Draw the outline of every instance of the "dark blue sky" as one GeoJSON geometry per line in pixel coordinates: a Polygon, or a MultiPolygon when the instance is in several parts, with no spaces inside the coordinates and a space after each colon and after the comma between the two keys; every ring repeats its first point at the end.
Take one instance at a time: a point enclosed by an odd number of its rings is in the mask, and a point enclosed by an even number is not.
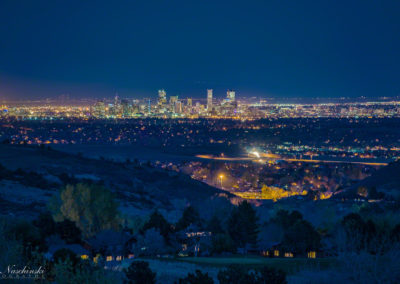
{"type": "Polygon", "coordinates": [[[239,96],[270,96],[285,97],[289,96],[322,97],[361,96],[394,96],[400,94],[400,1],[196,1],[37,1],[1,0],[0,5],[0,98],[27,98],[50,97],[68,93],[73,97],[93,97],[112,96],[117,90],[122,97],[155,96],[158,88],[166,88],[168,96],[174,94],[194,97],[205,96],[206,88],[214,88],[217,95],[222,96],[227,88],[236,89],[239,96]]]}

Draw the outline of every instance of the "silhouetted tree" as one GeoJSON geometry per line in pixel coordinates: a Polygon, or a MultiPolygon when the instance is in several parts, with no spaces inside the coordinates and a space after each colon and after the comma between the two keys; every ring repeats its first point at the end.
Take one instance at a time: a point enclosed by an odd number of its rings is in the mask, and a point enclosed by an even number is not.
{"type": "Polygon", "coordinates": [[[399,224],[395,226],[391,232],[391,240],[394,242],[400,242],[400,224],[399,224]]]}
{"type": "Polygon", "coordinates": [[[46,249],[46,245],[41,237],[40,230],[29,222],[24,220],[16,220],[16,222],[10,225],[6,234],[11,238],[22,241],[24,248],[36,248],[42,251],[46,249]]]}
{"type": "Polygon", "coordinates": [[[364,243],[365,233],[365,224],[363,220],[359,214],[354,213],[350,213],[342,219],[341,224],[344,230],[346,237],[346,245],[347,249],[352,250],[359,251],[364,248],[365,242],[364,243]]]}
{"type": "Polygon", "coordinates": [[[79,259],[77,255],[72,251],[68,249],[64,248],[58,250],[54,253],[53,258],[54,263],[60,263],[68,261],[71,263],[72,267],[74,267],[79,263],[79,259]]]}
{"type": "Polygon", "coordinates": [[[168,236],[171,232],[171,226],[163,216],[164,215],[160,214],[157,210],[151,214],[150,218],[147,223],[145,223],[142,229],[142,233],[143,232],[151,228],[154,228],[158,230],[162,236],[166,239],[168,239],[168,236]]]}
{"type": "Polygon", "coordinates": [[[220,234],[224,232],[224,230],[221,222],[219,218],[215,215],[209,220],[207,227],[207,230],[211,232],[213,235],[218,234],[220,234]]]}
{"type": "Polygon", "coordinates": [[[81,230],[77,227],[75,223],[67,219],[63,221],[62,222],[56,223],[56,232],[60,237],[62,239],[67,243],[80,243],[81,241],[81,230]]]}
{"type": "Polygon", "coordinates": [[[203,273],[199,270],[197,270],[196,269],[195,274],[190,273],[184,278],[179,279],[179,284],[213,284],[214,282],[212,278],[207,274],[209,273],[203,273]]]}
{"type": "Polygon", "coordinates": [[[53,218],[49,212],[39,214],[38,218],[33,221],[33,225],[39,230],[42,238],[44,239],[47,237],[56,233],[56,224],[53,219],[53,218]]]}
{"type": "Polygon", "coordinates": [[[182,216],[176,225],[176,231],[184,230],[192,224],[200,225],[200,218],[199,214],[196,209],[192,206],[189,206],[184,209],[182,216]]]}
{"type": "Polygon", "coordinates": [[[220,284],[264,284],[266,283],[271,284],[287,284],[286,275],[283,271],[265,266],[259,269],[255,269],[251,270],[240,265],[231,265],[226,269],[219,272],[217,276],[220,284]]]}
{"type": "Polygon", "coordinates": [[[277,211],[274,218],[272,218],[272,221],[277,224],[281,225],[283,228],[287,228],[293,225],[298,221],[303,219],[303,217],[301,213],[295,210],[291,212],[284,210],[280,209],[282,210],[277,211]]]}
{"type": "Polygon", "coordinates": [[[156,273],[155,273],[149,268],[149,264],[148,262],[140,261],[133,261],[130,266],[125,270],[126,280],[125,282],[131,284],[152,284],[156,283],[156,273]]]}
{"type": "Polygon", "coordinates": [[[223,270],[220,270],[217,277],[220,284],[255,284],[256,278],[256,277],[255,273],[249,273],[248,268],[247,270],[244,266],[238,265],[230,265],[229,267],[223,270]]]}
{"type": "Polygon", "coordinates": [[[235,252],[235,245],[232,240],[229,234],[217,234],[212,237],[212,243],[211,252],[214,254],[219,254],[225,252],[235,252]]]}
{"type": "Polygon", "coordinates": [[[245,248],[247,244],[254,245],[257,243],[257,238],[259,230],[257,225],[258,219],[255,209],[247,201],[243,201],[236,207],[232,211],[228,223],[228,230],[231,237],[237,246],[245,248]]]}
{"type": "Polygon", "coordinates": [[[146,230],[143,235],[140,234],[135,245],[135,254],[140,255],[150,256],[154,256],[163,253],[165,253],[167,248],[166,245],[164,238],[156,228],[151,228],[147,230],[146,230]]]}
{"type": "Polygon", "coordinates": [[[261,284],[265,283],[272,284],[286,284],[287,282],[286,278],[286,274],[281,270],[265,266],[263,267],[257,271],[256,282],[261,284]]]}
{"type": "Polygon", "coordinates": [[[321,239],[319,234],[308,221],[302,220],[298,220],[296,223],[285,230],[284,237],[282,242],[282,246],[288,250],[293,252],[300,253],[305,253],[309,251],[315,251],[320,249],[321,245],[321,239]]]}

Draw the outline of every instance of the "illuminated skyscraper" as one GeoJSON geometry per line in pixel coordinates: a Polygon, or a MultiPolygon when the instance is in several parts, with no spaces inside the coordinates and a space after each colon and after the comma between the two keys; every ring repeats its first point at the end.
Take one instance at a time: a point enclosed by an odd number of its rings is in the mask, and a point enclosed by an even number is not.
{"type": "Polygon", "coordinates": [[[193,99],[189,98],[187,100],[187,105],[188,107],[192,107],[192,100],[193,99]]]}
{"type": "Polygon", "coordinates": [[[178,101],[178,96],[170,96],[169,104],[172,106],[178,101]]]}
{"type": "Polygon", "coordinates": [[[114,107],[118,108],[120,103],[120,99],[118,95],[118,93],[116,93],[114,100],[114,107]]]}
{"type": "Polygon", "coordinates": [[[230,102],[234,102],[235,100],[235,91],[232,90],[228,90],[227,93],[227,100],[230,102]]]}
{"type": "Polygon", "coordinates": [[[179,114],[183,112],[182,104],[181,101],[175,101],[174,106],[174,113],[178,113],[179,114]]]}
{"type": "Polygon", "coordinates": [[[93,115],[96,117],[101,118],[105,117],[106,113],[106,109],[105,106],[104,101],[97,101],[93,108],[93,115]]]}
{"type": "Polygon", "coordinates": [[[166,93],[164,89],[162,89],[158,91],[158,105],[161,106],[166,104],[167,102],[166,93]]]}
{"type": "Polygon", "coordinates": [[[127,99],[123,99],[121,102],[122,116],[125,117],[130,117],[132,114],[132,106],[130,105],[128,100],[127,99]]]}
{"type": "Polygon", "coordinates": [[[178,100],[178,96],[170,96],[169,103],[169,111],[171,111],[175,113],[176,112],[175,109],[175,105],[178,100]]]}
{"type": "Polygon", "coordinates": [[[208,111],[211,111],[212,110],[213,100],[213,91],[212,89],[208,89],[207,92],[207,107],[208,111]]]}

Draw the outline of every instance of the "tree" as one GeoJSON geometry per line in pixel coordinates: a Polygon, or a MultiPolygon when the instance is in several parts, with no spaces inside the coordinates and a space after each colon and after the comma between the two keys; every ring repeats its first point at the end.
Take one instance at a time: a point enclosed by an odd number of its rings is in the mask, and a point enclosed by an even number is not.
{"type": "Polygon", "coordinates": [[[257,221],[258,223],[258,217],[254,208],[247,201],[243,201],[236,207],[232,211],[230,217],[228,221],[228,230],[231,237],[237,246],[245,248],[247,244],[254,245],[257,243],[257,239],[259,231],[257,221]]]}
{"type": "Polygon", "coordinates": [[[256,283],[260,283],[260,284],[264,283],[273,284],[286,284],[287,282],[286,278],[286,274],[281,270],[265,266],[263,267],[257,271],[256,283]]]}
{"type": "Polygon", "coordinates": [[[131,265],[125,271],[126,279],[127,277],[126,283],[133,284],[155,284],[156,282],[156,273],[155,273],[149,268],[149,264],[148,262],[140,261],[135,261],[131,263],[131,265]]]}
{"type": "Polygon", "coordinates": [[[199,214],[196,209],[192,206],[189,206],[184,209],[184,210],[181,218],[176,225],[176,231],[184,230],[192,224],[196,224],[196,225],[200,224],[200,218],[199,214]]]}
{"type": "Polygon", "coordinates": [[[286,210],[280,209],[272,220],[275,223],[280,225],[284,228],[287,228],[293,225],[298,221],[303,219],[303,217],[301,213],[295,210],[291,212],[290,212],[286,210]]]}
{"type": "Polygon", "coordinates": [[[282,243],[282,246],[286,249],[293,252],[300,253],[305,253],[309,251],[315,251],[320,249],[321,245],[321,239],[319,234],[308,221],[303,220],[299,220],[293,225],[286,229],[282,243]]]}
{"type": "Polygon", "coordinates": [[[64,248],[58,250],[54,253],[53,258],[54,263],[59,263],[68,262],[74,267],[79,263],[79,259],[77,255],[72,251],[68,249],[64,248]]]}
{"type": "Polygon", "coordinates": [[[81,241],[81,230],[77,227],[75,223],[67,219],[63,221],[62,222],[56,223],[55,231],[60,237],[62,239],[68,244],[80,243],[81,241]]]}
{"type": "Polygon", "coordinates": [[[119,227],[119,219],[118,204],[114,201],[113,194],[107,189],[100,185],[79,183],[76,185],[68,185],[61,191],[60,195],[56,195],[52,200],[49,206],[53,213],[53,217],[57,223],[66,219],[75,223],[77,227],[81,230],[85,237],[89,237],[102,230],[114,228],[115,229],[119,227]]]}
{"type": "Polygon", "coordinates": [[[171,227],[171,226],[163,216],[164,215],[160,214],[157,210],[151,214],[150,218],[147,223],[143,226],[142,231],[143,232],[151,228],[153,228],[157,229],[160,233],[166,240],[168,239],[168,235],[172,232],[171,227]]]}
{"type": "Polygon", "coordinates": [[[56,223],[55,223],[53,218],[49,212],[47,212],[39,215],[37,219],[33,221],[33,225],[40,231],[41,237],[41,238],[45,239],[47,237],[56,233],[56,223]]]}
{"type": "Polygon", "coordinates": [[[219,254],[225,252],[234,252],[235,250],[235,245],[232,240],[230,236],[227,234],[218,234],[212,237],[212,247],[211,249],[213,254],[219,254]]]}
{"type": "Polygon", "coordinates": [[[248,269],[243,266],[237,265],[231,265],[226,269],[219,272],[217,276],[220,284],[266,284],[264,283],[273,284],[287,284],[286,278],[286,274],[282,271],[274,268],[267,267],[265,266],[259,269],[253,270],[248,269]]]}
{"type": "Polygon", "coordinates": [[[209,273],[203,273],[199,270],[197,270],[196,269],[195,274],[190,273],[184,278],[179,279],[179,284],[213,284],[214,282],[212,278],[207,274],[209,273]]]}
{"type": "Polygon", "coordinates": [[[274,223],[282,227],[284,234],[283,233],[282,244],[283,248],[292,252],[301,253],[305,253],[312,250],[318,250],[321,246],[321,238],[319,234],[309,222],[303,219],[303,217],[301,213],[295,210],[291,212],[284,210],[279,210],[276,214],[272,221],[274,223]]]}
{"type": "Polygon", "coordinates": [[[365,243],[364,240],[366,228],[365,223],[359,214],[354,213],[350,213],[342,219],[341,224],[344,230],[346,238],[346,246],[348,250],[353,251],[359,251],[364,248],[365,243]]]}
{"type": "Polygon", "coordinates": [[[24,248],[22,240],[16,239],[15,235],[9,233],[9,227],[11,223],[17,221],[13,218],[7,219],[4,217],[0,217],[0,269],[4,269],[11,263],[17,265],[26,265],[27,260],[24,252],[24,248]]]}
{"type": "Polygon", "coordinates": [[[155,256],[155,255],[163,253],[166,251],[166,245],[163,237],[158,230],[154,228],[150,228],[144,232],[144,235],[139,235],[137,242],[135,245],[137,255],[155,256]]]}
{"type": "Polygon", "coordinates": [[[39,230],[29,222],[24,220],[15,220],[13,224],[9,224],[7,233],[11,238],[22,241],[22,243],[25,248],[29,247],[30,248],[37,248],[42,251],[46,250],[44,239],[41,238],[41,235],[39,230]]]}
{"type": "Polygon", "coordinates": [[[220,219],[215,215],[213,215],[213,216],[209,221],[207,226],[207,230],[211,232],[213,234],[219,234],[224,232],[220,219]]]}
{"type": "Polygon", "coordinates": [[[220,284],[255,284],[256,282],[256,276],[254,272],[252,273],[247,269],[243,266],[239,265],[230,265],[229,267],[223,270],[220,270],[217,276],[218,280],[220,284]]]}
{"type": "Polygon", "coordinates": [[[394,242],[399,242],[400,244],[400,224],[397,225],[392,229],[391,234],[391,240],[394,242]]]}

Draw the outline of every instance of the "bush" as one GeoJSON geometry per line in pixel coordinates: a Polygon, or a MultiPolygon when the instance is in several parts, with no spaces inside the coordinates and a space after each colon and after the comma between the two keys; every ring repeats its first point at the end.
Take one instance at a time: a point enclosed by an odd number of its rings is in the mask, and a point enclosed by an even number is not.
{"type": "Polygon", "coordinates": [[[78,256],[72,251],[68,249],[64,248],[58,250],[54,253],[53,258],[54,263],[59,263],[70,262],[72,266],[73,267],[74,267],[78,264],[79,260],[78,256]]]}
{"type": "Polygon", "coordinates": [[[212,278],[207,274],[209,273],[203,273],[199,270],[196,270],[195,274],[189,273],[185,278],[181,279],[179,279],[179,284],[213,284],[214,282],[212,278]]]}
{"type": "Polygon", "coordinates": [[[280,270],[264,266],[264,267],[259,270],[258,272],[257,279],[257,283],[280,284],[285,284],[287,283],[286,278],[286,276],[284,272],[280,270]]]}
{"type": "Polygon", "coordinates": [[[232,265],[227,268],[227,269],[219,271],[217,278],[218,278],[220,284],[251,284],[256,283],[255,280],[255,274],[253,273],[249,273],[249,270],[244,267],[245,266],[236,265],[232,265]]]}
{"type": "Polygon", "coordinates": [[[220,271],[218,274],[218,279],[221,284],[262,284],[266,283],[271,284],[287,284],[285,273],[283,271],[268,267],[265,266],[260,269],[256,270],[251,270],[247,269],[243,266],[237,265],[233,265],[224,270],[220,271]]]}
{"type": "Polygon", "coordinates": [[[126,279],[126,283],[133,284],[152,284],[156,283],[156,273],[155,273],[149,268],[149,264],[148,262],[140,261],[135,261],[133,262],[132,262],[128,269],[125,270],[126,279]]]}

